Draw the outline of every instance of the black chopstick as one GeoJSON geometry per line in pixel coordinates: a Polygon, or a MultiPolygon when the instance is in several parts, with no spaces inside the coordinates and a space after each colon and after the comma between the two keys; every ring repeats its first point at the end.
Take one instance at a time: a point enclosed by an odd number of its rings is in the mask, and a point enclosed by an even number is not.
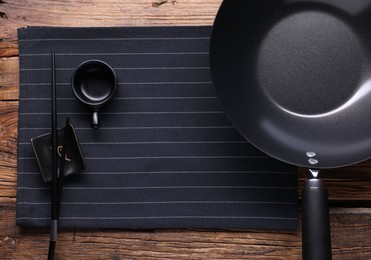
{"type": "Polygon", "coordinates": [[[57,205],[57,215],[56,217],[58,221],[59,219],[60,213],[60,209],[62,194],[63,187],[64,173],[66,157],[68,149],[69,141],[68,143],[69,138],[70,122],[70,118],[66,118],[64,130],[63,141],[62,145],[61,158],[59,169],[59,174],[57,184],[57,200],[58,198],[57,205]]]}
{"type": "Polygon", "coordinates": [[[51,125],[52,145],[51,143],[52,151],[52,185],[51,208],[51,230],[49,248],[48,256],[48,260],[54,259],[55,248],[56,240],[57,240],[58,224],[57,216],[58,212],[57,206],[58,202],[58,184],[57,177],[58,173],[57,164],[58,157],[57,150],[57,113],[56,94],[55,55],[54,50],[51,56],[51,61],[52,93],[52,102],[51,125]]]}

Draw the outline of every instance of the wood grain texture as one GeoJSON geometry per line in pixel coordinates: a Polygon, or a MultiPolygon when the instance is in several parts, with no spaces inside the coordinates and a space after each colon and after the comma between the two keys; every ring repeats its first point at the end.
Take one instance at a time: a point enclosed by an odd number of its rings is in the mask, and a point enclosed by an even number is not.
{"type": "Polygon", "coordinates": [[[20,27],[31,26],[100,26],[104,27],[109,26],[146,26],[161,25],[165,26],[176,25],[211,25],[222,0],[174,0],[170,1],[154,0],[106,0],[102,1],[94,0],[61,1],[49,0],[38,1],[34,0],[8,0],[0,5],[0,11],[5,14],[4,18],[0,18],[0,25],[1,29],[0,36],[0,56],[7,57],[18,55],[16,29],[20,27]]]}
{"type": "Polygon", "coordinates": [[[15,198],[16,188],[16,170],[17,162],[16,164],[17,156],[17,139],[18,117],[18,101],[7,101],[9,102],[0,101],[0,174],[0,203],[5,201],[9,201],[9,199],[15,198]]]}
{"type": "MultiPolygon", "coordinates": [[[[230,231],[164,230],[150,230],[140,231],[118,230],[113,231],[107,230],[68,230],[60,232],[58,239],[57,255],[59,259],[301,259],[301,243],[300,232],[294,233],[282,233],[248,231],[230,231]]],[[[332,210],[331,217],[332,238],[334,259],[350,259],[371,259],[371,210],[345,209],[332,210]]],[[[45,259],[49,237],[48,230],[22,229],[15,226],[14,207],[1,207],[2,216],[0,229],[1,237],[0,251],[3,259],[45,259]]]]}
{"type": "MultiPolygon", "coordinates": [[[[0,174],[0,259],[46,259],[49,236],[49,230],[29,229],[21,229],[15,226],[17,133],[18,115],[19,79],[17,28],[28,26],[131,26],[211,25],[222,0],[71,0],[0,0],[0,174]]],[[[57,259],[301,259],[301,243],[300,232],[286,233],[248,231],[164,230],[130,231],[126,230],[71,230],[61,232],[57,247],[57,259]]],[[[334,259],[371,259],[371,160],[349,167],[323,171],[322,176],[326,181],[331,202],[338,207],[331,208],[331,218],[334,259]],[[341,208],[345,205],[358,206],[363,205],[363,208],[341,208]]],[[[299,178],[298,187],[299,198],[306,175],[305,169],[299,169],[299,178]]]]}
{"type": "Polygon", "coordinates": [[[19,96],[19,62],[18,57],[13,57],[11,58],[0,58],[0,99],[1,101],[10,100],[18,100],[19,96]]]}

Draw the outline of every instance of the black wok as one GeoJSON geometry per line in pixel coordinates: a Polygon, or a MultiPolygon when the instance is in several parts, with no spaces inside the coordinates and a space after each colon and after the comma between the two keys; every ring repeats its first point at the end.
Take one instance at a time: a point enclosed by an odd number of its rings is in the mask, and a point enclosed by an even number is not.
{"type": "MultiPolygon", "coordinates": [[[[210,61],[213,79],[220,102],[232,122],[246,139],[262,151],[284,162],[313,169],[341,167],[359,162],[371,157],[371,118],[369,114],[371,110],[371,0],[225,0],[218,13],[214,25],[211,42],[210,61]]],[[[322,183],[317,177],[318,171],[312,170],[312,179],[305,184],[303,207],[303,258],[308,259],[331,259],[331,241],[328,222],[327,195],[322,183]],[[307,226],[312,223],[314,227],[307,226]]]]}

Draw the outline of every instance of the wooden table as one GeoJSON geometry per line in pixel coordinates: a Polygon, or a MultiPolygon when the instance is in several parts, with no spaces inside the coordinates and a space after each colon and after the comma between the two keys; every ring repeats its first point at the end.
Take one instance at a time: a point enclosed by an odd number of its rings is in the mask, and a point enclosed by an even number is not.
{"type": "MultiPolygon", "coordinates": [[[[46,259],[49,236],[49,229],[21,229],[15,225],[17,150],[17,139],[19,76],[18,51],[16,28],[27,26],[128,26],[179,25],[211,25],[222,0],[65,0],[0,0],[0,149],[0,259],[46,259]]],[[[301,235],[299,226],[297,232],[290,233],[280,232],[266,232],[250,230],[236,231],[194,230],[69,230],[60,232],[56,253],[58,259],[301,259],[301,235]]],[[[334,259],[371,259],[371,160],[351,167],[325,171],[322,175],[326,181],[331,201],[331,223],[334,259]]],[[[305,175],[304,170],[299,169],[299,198],[305,175]]]]}

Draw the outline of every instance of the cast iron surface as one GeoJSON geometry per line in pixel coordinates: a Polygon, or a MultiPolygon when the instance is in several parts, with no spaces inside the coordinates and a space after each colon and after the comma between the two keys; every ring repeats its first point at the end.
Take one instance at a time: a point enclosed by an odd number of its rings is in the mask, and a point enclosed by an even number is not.
{"type": "Polygon", "coordinates": [[[348,1],[314,0],[310,1],[298,0],[271,0],[241,1],[224,1],[215,21],[211,43],[210,58],[213,79],[222,105],[233,123],[248,140],[264,152],[280,160],[293,164],[307,167],[324,168],[340,167],[358,162],[370,157],[371,153],[371,80],[371,0],[348,1]]]}

